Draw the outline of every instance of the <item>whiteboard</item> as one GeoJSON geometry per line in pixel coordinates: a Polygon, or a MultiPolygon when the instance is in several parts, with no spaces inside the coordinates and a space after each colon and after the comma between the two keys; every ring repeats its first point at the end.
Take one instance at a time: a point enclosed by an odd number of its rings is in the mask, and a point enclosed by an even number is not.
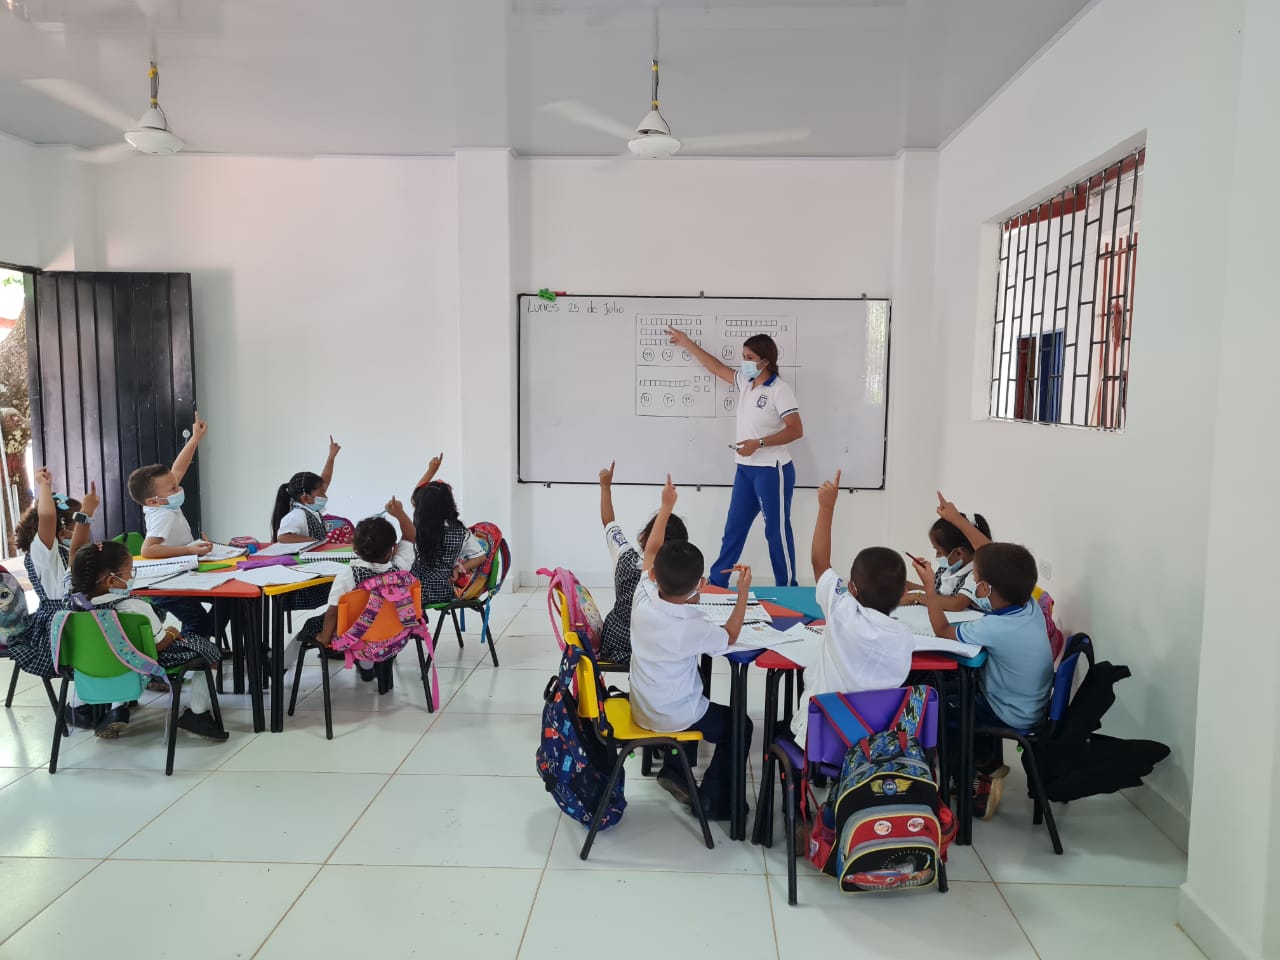
{"type": "Polygon", "coordinates": [[[843,488],[883,489],[887,415],[890,303],[886,300],[561,296],[552,303],[533,295],[519,296],[518,480],[533,483],[596,483],[600,469],[616,459],[615,483],[662,483],[669,471],[679,485],[732,485],[735,472],[733,450],[738,390],[708,373],[690,354],[670,344],[665,329],[675,325],[732,368],[739,365],[743,340],[767,332],[779,346],[781,374],[796,392],[806,436],[791,445],[798,486],[816,487],[842,469],[843,488]]]}

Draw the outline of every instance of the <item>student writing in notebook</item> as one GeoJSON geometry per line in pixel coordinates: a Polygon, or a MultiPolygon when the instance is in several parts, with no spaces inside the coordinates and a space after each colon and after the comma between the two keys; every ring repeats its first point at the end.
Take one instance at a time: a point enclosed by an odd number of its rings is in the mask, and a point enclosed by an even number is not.
{"type": "MultiPolygon", "coordinates": [[[[973,541],[952,522],[939,515],[929,530],[929,538],[935,552],[934,586],[941,609],[948,612],[961,612],[979,607],[974,594],[973,560],[974,551],[991,540],[991,530],[984,516],[975,513],[970,528],[977,533],[973,541]]],[[[908,582],[902,601],[902,605],[919,605],[925,602],[922,584],[908,582]]]]}
{"type": "Polygon", "coordinates": [[[444,458],[441,454],[433,458],[412,495],[413,521],[416,531],[416,553],[413,571],[422,584],[422,601],[424,605],[447,603],[455,599],[454,582],[455,569],[473,570],[484,564],[486,549],[462,522],[451,485],[434,479],[444,458]]]}
{"type": "Polygon", "coordinates": [[[327,459],[320,475],[306,470],[297,473],[277,488],[271,520],[271,538],[273,542],[300,543],[325,540],[327,531],[323,518],[328,501],[327,492],[332,479],[336,457],[342,448],[330,435],[327,459]]]}
{"type": "MultiPolygon", "coordinates": [[[[615,604],[604,619],[600,655],[602,659],[618,663],[627,663],[631,655],[631,613],[635,592],[642,575],[642,556],[657,517],[653,516],[639,532],[633,545],[616,519],[612,499],[611,487],[616,463],[611,463],[609,467],[600,471],[600,513],[606,543],[613,562],[615,586],[615,604]]],[[[665,543],[688,541],[688,534],[684,522],[674,514],[668,518],[665,534],[665,543]]]]}
{"type": "Polygon", "coordinates": [[[808,699],[816,694],[884,689],[902,686],[909,672],[915,643],[908,627],[890,616],[901,598],[906,577],[905,563],[897,552],[886,547],[866,547],[854,557],[847,582],[836,573],[831,563],[831,533],[841,474],[838,470],[833,480],[824,482],[818,493],[818,513],[811,546],[811,560],[817,584],[816,597],[826,619],[820,660],[807,672],[805,686],[808,696],[792,722],[797,742],[803,745],[807,733],[808,699]]]}
{"type": "MultiPolygon", "coordinates": [[[[1025,547],[1010,543],[988,542],[976,549],[974,557],[975,592],[977,604],[990,612],[979,620],[953,625],[948,622],[925,560],[913,561],[924,586],[932,628],[939,637],[981,645],[988,655],[975,707],[977,726],[1006,726],[1029,733],[1045,719],[1052,686],[1053,666],[1043,614],[1032,596],[1037,577],[1036,561],[1025,547]]],[[[986,820],[995,814],[1008,768],[1002,763],[1003,741],[993,737],[976,737],[973,745],[978,776],[974,788],[974,815],[986,820]]],[[[939,492],[939,513],[972,540],[983,535],[939,492]]]]}
{"type": "MultiPolygon", "coordinates": [[[[131,498],[143,507],[144,520],[146,529],[142,552],[143,558],[156,559],[208,555],[213,545],[203,540],[195,541],[189,524],[182,510],[185,494],[181,484],[208,429],[207,423],[196,413],[189,439],[171,465],[155,464],[139,467],[129,475],[128,488],[131,498]]],[[[184,630],[203,637],[211,637],[214,629],[213,619],[202,603],[190,598],[157,598],[155,606],[172,614],[180,621],[184,630]]]]}

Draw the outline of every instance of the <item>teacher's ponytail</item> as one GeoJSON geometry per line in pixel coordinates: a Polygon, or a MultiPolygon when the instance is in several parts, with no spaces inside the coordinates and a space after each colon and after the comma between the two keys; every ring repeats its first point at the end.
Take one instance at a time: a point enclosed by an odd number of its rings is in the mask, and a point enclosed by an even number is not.
{"type": "Polygon", "coordinates": [[[765,334],[756,334],[744,341],[744,347],[751,350],[763,361],[770,375],[775,376],[779,374],[778,360],[779,356],[777,345],[771,337],[765,334]]]}

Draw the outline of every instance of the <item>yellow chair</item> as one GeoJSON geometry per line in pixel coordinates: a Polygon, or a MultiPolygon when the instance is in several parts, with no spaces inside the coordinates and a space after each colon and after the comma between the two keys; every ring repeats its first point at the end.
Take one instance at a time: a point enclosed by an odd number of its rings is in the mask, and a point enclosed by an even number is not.
{"type": "MultiPolygon", "coordinates": [[[[558,637],[564,638],[574,633],[569,617],[569,607],[563,591],[557,587],[550,587],[552,598],[552,603],[559,620],[558,637]]],[[[597,658],[597,667],[602,673],[615,672],[629,672],[628,664],[604,660],[597,658]]],[[[554,619],[552,627],[556,626],[554,619]]]]}
{"type": "MultiPolygon", "coordinates": [[[[609,697],[603,700],[603,717],[599,693],[600,687],[594,662],[589,655],[579,658],[576,677],[578,690],[577,707],[579,717],[590,722],[596,735],[605,746],[616,751],[616,759],[580,854],[582,860],[587,860],[601,821],[627,758],[633,750],[654,747],[668,747],[679,759],[693,802],[690,806],[698,817],[707,849],[714,849],[714,840],[698,797],[697,785],[685,754],[678,744],[702,741],[702,734],[698,731],[661,733],[644,728],[634,721],[629,700],[624,697],[609,697]]],[[[568,630],[564,635],[566,644],[585,650],[576,633],[568,630]]]]}

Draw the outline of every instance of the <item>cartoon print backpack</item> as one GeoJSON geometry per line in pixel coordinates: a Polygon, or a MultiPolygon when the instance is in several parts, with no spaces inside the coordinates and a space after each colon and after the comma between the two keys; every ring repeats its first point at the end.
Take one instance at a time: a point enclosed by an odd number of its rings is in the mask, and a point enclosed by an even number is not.
{"type": "Polygon", "coordinates": [[[131,701],[139,698],[148,679],[155,678],[168,680],[165,670],[150,656],[137,648],[127,635],[116,611],[112,609],[96,608],[80,594],[74,598],[75,609],[54,612],[50,626],[50,642],[52,662],[58,666],[63,634],[71,616],[87,614],[95,620],[111,652],[129,671],[112,677],[94,677],[75,669],[74,679],[77,696],[84,702],[94,704],[131,701]]]}
{"type": "Polygon", "coordinates": [[[483,563],[473,570],[463,570],[460,565],[455,571],[454,580],[455,595],[460,599],[469,600],[482,596],[488,588],[491,572],[500,552],[504,547],[502,531],[494,523],[482,522],[468,528],[486,550],[483,563]]]}
{"type": "MultiPolygon", "coordinates": [[[[579,716],[577,699],[573,692],[579,659],[590,655],[574,644],[564,649],[558,673],[552,676],[544,692],[541,741],[536,753],[536,767],[547,791],[562,811],[585,826],[589,826],[602,800],[614,759],[596,736],[590,721],[579,716]]],[[[611,827],[621,820],[626,806],[624,795],[624,772],[620,772],[599,829],[611,827]]],[[[602,703],[606,694],[601,688],[598,693],[602,703]]],[[[602,713],[600,723],[608,724],[602,713]]]]}
{"type": "Polygon", "coordinates": [[[26,630],[35,612],[29,609],[25,593],[15,576],[7,570],[0,569],[0,651],[6,650],[11,639],[18,637],[26,630]]]}
{"type": "Polygon", "coordinates": [[[1038,604],[1044,617],[1053,661],[1056,665],[1059,661],[1066,645],[1066,638],[1063,632],[1056,624],[1053,618],[1054,602],[1050,594],[1037,585],[1033,590],[1032,597],[1038,604]]]}
{"type": "MultiPolygon", "coordinates": [[[[430,633],[426,623],[418,614],[414,599],[414,587],[420,592],[420,583],[410,571],[392,570],[369,577],[357,584],[356,589],[367,592],[368,596],[364,608],[349,628],[333,640],[333,649],[344,653],[345,667],[350,670],[357,659],[379,662],[388,660],[397,655],[414,636],[422,638],[433,661],[434,657],[430,633]],[[379,615],[388,604],[393,608],[399,629],[390,635],[375,639],[367,637],[379,615]]],[[[433,669],[432,680],[434,702],[438,702],[438,682],[433,669]]]]}
{"type": "Polygon", "coordinates": [[[350,544],[354,542],[355,527],[351,520],[334,515],[325,514],[322,519],[326,530],[325,542],[329,544],[350,544]]]}
{"type": "Polygon", "coordinates": [[[934,775],[916,735],[928,704],[929,687],[919,685],[906,688],[896,717],[890,729],[873,734],[844,693],[819,694],[812,699],[848,748],[840,774],[824,804],[817,809],[806,856],[818,869],[838,879],[842,892],[853,893],[931,886],[937,882],[939,860],[945,862],[946,850],[956,830],[949,808],[940,805],[934,775]]]}
{"type": "Polygon", "coordinates": [[[544,569],[537,570],[537,575],[550,577],[548,589],[548,609],[551,621],[562,651],[566,648],[564,632],[571,631],[588,643],[593,654],[598,655],[603,634],[603,619],[596,604],[587,588],[581,584],[572,572],[564,568],[544,569]]]}

